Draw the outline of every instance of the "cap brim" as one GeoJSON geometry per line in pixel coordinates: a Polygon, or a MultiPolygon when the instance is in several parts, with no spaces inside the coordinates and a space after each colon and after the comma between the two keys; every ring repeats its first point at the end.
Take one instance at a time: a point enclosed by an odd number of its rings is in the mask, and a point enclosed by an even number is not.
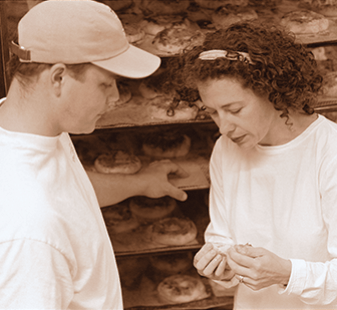
{"type": "Polygon", "coordinates": [[[132,45],[129,45],[129,47],[126,51],[121,54],[106,60],[91,62],[94,64],[102,68],[121,76],[131,78],[143,78],[148,76],[155,72],[159,68],[161,61],[160,57],[157,56],[143,50],[132,45]]]}

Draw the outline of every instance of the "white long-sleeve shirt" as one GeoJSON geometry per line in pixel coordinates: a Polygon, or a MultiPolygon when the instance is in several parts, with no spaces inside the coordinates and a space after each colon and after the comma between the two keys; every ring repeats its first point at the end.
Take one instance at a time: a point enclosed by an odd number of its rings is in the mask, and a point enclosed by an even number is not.
{"type": "Polygon", "coordinates": [[[262,247],[285,259],[290,259],[292,263],[291,275],[287,288],[281,290],[279,284],[257,291],[253,291],[243,284],[239,284],[235,296],[235,309],[337,309],[337,125],[320,115],[302,134],[284,145],[267,147],[257,146],[253,150],[245,151],[225,137],[220,137],[215,146],[210,163],[211,184],[210,195],[210,214],[211,222],[205,233],[206,241],[230,245],[251,243],[253,247],[262,247]]]}
{"type": "Polygon", "coordinates": [[[93,188],[75,152],[69,135],[64,133],[56,137],[47,137],[6,131],[0,128],[0,309],[63,309],[91,309],[122,310],[123,306],[118,272],[113,251],[93,188]]]}

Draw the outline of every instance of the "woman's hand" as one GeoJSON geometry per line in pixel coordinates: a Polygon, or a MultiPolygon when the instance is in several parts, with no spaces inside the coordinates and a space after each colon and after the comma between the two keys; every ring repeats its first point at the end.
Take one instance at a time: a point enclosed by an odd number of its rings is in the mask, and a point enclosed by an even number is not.
{"type": "Polygon", "coordinates": [[[194,266],[197,270],[200,275],[207,277],[214,280],[224,280],[228,281],[232,279],[235,275],[233,271],[229,269],[225,255],[218,252],[211,243],[206,243],[199,251],[194,258],[194,266]]]}
{"type": "Polygon", "coordinates": [[[230,267],[235,273],[240,281],[253,290],[259,290],[274,284],[287,285],[290,277],[292,265],[290,260],[283,259],[269,251],[263,248],[255,248],[249,245],[237,245],[230,248],[227,253],[227,261],[230,267]]]}

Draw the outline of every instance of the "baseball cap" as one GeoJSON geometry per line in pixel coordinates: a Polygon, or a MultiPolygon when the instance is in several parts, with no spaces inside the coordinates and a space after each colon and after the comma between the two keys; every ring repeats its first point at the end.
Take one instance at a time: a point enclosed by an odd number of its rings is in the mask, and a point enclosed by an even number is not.
{"type": "Polygon", "coordinates": [[[114,11],[108,5],[91,0],[47,0],[36,5],[23,16],[18,25],[18,44],[12,42],[11,51],[19,57],[21,62],[54,63],[76,64],[89,62],[118,75],[131,78],[141,78],[151,75],[160,65],[160,57],[129,44],[121,22],[114,11]]]}

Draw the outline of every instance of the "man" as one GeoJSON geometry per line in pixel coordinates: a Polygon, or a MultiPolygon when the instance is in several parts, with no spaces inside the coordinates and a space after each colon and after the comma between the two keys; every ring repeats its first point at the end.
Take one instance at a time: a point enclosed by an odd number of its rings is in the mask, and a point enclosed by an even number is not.
{"type": "Polygon", "coordinates": [[[167,176],[170,172],[181,175],[182,171],[171,162],[155,163],[134,176],[116,177],[85,172],[74,150],[69,134],[90,133],[95,129],[95,123],[108,107],[109,101],[118,99],[116,76],[139,78],[152,74],[160,65],[159,58],[128,44],[121,24],[115,13],[106,5],[93,1],[62,1],[53,0],[42,2],[31,9],[21,20],[18,27],[19,42],[12,44],[14,74],[7,98],[1,100],[0,117],[0,309],[123,309],[120,285],[114,255],[99,207],[113,204],[135,195],[154,197],[169,195],[180,200],[185,200],[187,194],[168,183],[167,176]]]}

